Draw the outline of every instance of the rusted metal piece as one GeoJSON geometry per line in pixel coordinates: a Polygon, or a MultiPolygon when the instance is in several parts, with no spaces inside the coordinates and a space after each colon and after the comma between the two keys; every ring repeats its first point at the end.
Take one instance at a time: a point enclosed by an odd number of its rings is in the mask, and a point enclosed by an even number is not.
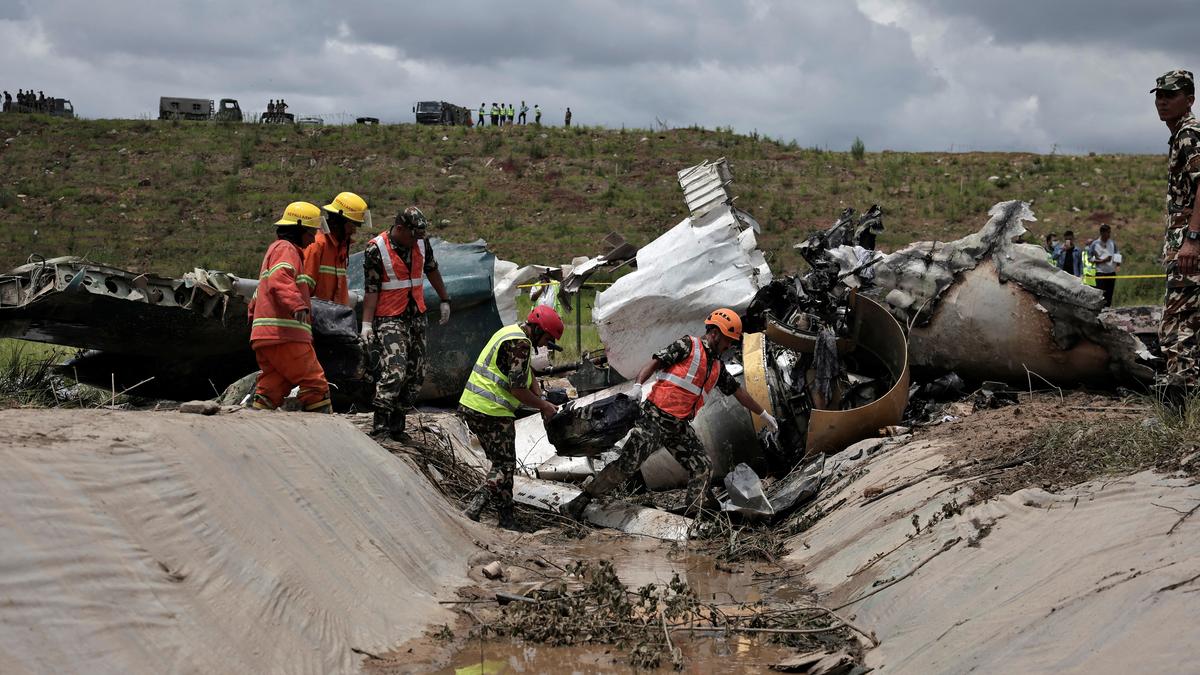
{"type": "Polygon", "coordinates": [[[895,383],[883,396],[866,405],[848,410],[813,410],[810,415],[805,453],[810,456],[820,453],[837,452],[860,440],[873,436],[877,429],[900,422],[907,404],[910,381],[908,347],[902,327],[884,307],[867,297],[859,295],[854,313],[854,332],[857,337],[857,349],[867,350],[887,367],[895,383]]]}
{"type": "Polygon", "coordinates": [[[997,270],[991,259],[985,259],[975,269],[965,272],[955,284],[946,290],[927,325],[915,327],[910,331],[913,365],[921,367],[939,367],[947,363],[955,363],[955,371],[971,380],[1000,379],[1008,381],[1025,381],[1031,371],[1055,383],[1076,382],[1094,373],[1107,373],[1110,354],[1102,347],[1084,336],[1067,349],[1060,349],[1053,340],[1053,323],[1047,311],[1034,295],[1015,283],[997,284],[997,270]]]}

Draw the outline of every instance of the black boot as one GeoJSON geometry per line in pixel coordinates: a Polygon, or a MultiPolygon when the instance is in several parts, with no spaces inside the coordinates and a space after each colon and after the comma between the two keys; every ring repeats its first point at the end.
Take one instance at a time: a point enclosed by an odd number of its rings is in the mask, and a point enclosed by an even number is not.
{"type": "Polygon", "coordinates": [[[390,428],[390,411],[382,409],[376,408],[374,412],[371,436],[382,437],[387,436],[390,428]]]}
{"type": "Polygon", "coordinates": [[[513,507],[512,503],[508,503],[497,508],[498,516],[498,526],[504,529],[513,530],[517,530],[513,507]]]}
{"type": "Polygon", "coordinates": [[[393,410],[390,414],[388,434],[393,441],[408,444],[411,440],[406,431],[406,416],[403,411],[393,410]]]}
{"type": "Polygon", "coordinates": [[[479,491],[474,496],[463,511],[463,515],[473,521],[478,522],[487,503],[489,495],[484,491],[479,491]]]}
{"type": "Polygon", "coordinates": [[[583,513],[586,508],[592,501],[592,497],[585,491],[570,501],[564,504],[560,508],[560,513],[576,521],[581,521],[583,517],[583,513]]]}

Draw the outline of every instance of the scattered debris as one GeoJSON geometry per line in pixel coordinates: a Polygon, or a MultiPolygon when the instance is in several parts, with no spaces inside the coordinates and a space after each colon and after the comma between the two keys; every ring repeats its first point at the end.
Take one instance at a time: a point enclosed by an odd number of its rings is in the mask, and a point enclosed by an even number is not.
{"type": "Polygon", "coordinates": [[[196,400],[183,403],[178,408],[179,412],[183,413],[207,415],[213,415],[220,411],[220,405],[214,401],[204,400],[196,400]]]}

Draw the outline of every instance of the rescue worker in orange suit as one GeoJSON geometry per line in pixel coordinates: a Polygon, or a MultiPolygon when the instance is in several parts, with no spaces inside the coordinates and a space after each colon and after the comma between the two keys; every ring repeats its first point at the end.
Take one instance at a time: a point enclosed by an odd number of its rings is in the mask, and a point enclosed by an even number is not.
{"type": "Polygon", "coordinates": [[[298,399],[304,411],[328,413],[332,411],[328,384],[313,347],[310,293],[314,281],[303,274],[303,251],[325,227],[321,210],[309,202],[292,202],[275,224],[277,238],[268,249],[261,265],[258,287],[248,307],[252,325],[250,339],[261,371],[253,399],[253,408],[269,410],[277,408],[293,387],[299,386],[298,399]]]}
{"type": "Polygon", "coordinates": [[[764,424],[771,433],[778,433],[778,423],[725,368],[719,356],[742,338],[742,321],[734,310],[724,308],[713,311],[705,322],[706,330],[702,337],[685,336],[655,354],[638,372],[636,380],[643,388],[650,387],[648,395],[642,405],[642,414],[627,438],[618,459],[607,465],[577,497],[563,506],[562,512],[578,520],[590,502],[618,487],[638,470],[643,462],[658,449],[664,447],[689,473],[686,498],[686,512],[690,514],[717,506],[709,490],[711,479],[711,463],[690,422],[703,405],[706,397],[714,387],[726,395],[731,395],[750,412],[761,416],[764,424]]]}
{"type": "Polygon", "coordinates": [[[410,207],[396,217],[393,226],[370,241],[364,253],[365,296],[363,302],[361,338],[378,360],[377,384],[374,402],[373,434],[406,443],[406,414],[414,406],[425,376],[426,332],[427,325],[424,283],[426,276],[440,300],[440,324],[445,325],[450,317],[450,299],[434,256],[434,251],[427,237],[428,220],[417,207],[410,207]]]}
{"type": "Polygon", "coordinates": [[[351,192],[342,192],[336,196],[332,202],[323,207],[329,232],[318,232],[315,241],[304,250],[304,275],[315,281],[312,297],[352,307],[348,289],[347,272],[350,244],[359,226],[371,227],[370,212],[364,199],[351,192]]]}

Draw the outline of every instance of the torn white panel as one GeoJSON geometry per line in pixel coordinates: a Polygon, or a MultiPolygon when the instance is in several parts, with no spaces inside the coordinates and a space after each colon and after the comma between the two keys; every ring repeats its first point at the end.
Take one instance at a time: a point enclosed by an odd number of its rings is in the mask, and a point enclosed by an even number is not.
{"type": "MultiPolygon", "coordinates": [[[[614,500],[606,503],[599,500],[590,504],[583,513],[585,519],[594,524],[619,530],[629,534],[641,535],[669,541],[685,541],[693,523],[692,519],[657,509],[634,505],[620,500],[614,500]]],[[[514,480],[514,501],[540,509],[557,512],[559,505],[567,503],[580,494],[581,490],[569,486],[516,476],[514,480]]]]}
{"type": "Polygon", "coordinates": [[[516,303],[516,297],[519,290],[518,286],[537,278],[541,268],[534,266],[519,267],[516,263],[495,258],[493,283],[496,306],[501,320],[504,325],[510,325],[524,319],[517,316],[516,303]]]}
{"type": "Polygon", "coordinates": [[[637,253],[638,269],[623,277],[597,296],[593,318],[606,349],[609,364],[625,377],[632,378],[654,352],[686,334],[697,334],[703,330],[703,321],[715,308],[728,307],[743,312],[759,289],[771,281],[771,272],[756,244],[755,234],[730,206],[719,206],[697,221],[688,217],[637,253]]]}

